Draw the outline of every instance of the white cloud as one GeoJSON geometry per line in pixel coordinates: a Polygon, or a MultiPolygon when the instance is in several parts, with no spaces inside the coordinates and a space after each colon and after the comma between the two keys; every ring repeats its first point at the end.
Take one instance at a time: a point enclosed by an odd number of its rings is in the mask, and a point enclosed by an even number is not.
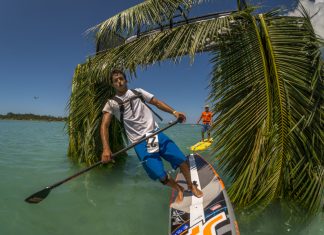
{"type": "MultiPolygon", "coordinates": [[[[304,7],[310,16],[312,17],[311,20],[313,26],[316,34],[320,36],[320,37],[324,39],[324,0],[300,0],[300,2],[304,7]]],[[[301,15],[299,10],[298,9],[298,5],[294,10],[289,12],[288,15],[291,16],[299,16],[301,15]]]]}

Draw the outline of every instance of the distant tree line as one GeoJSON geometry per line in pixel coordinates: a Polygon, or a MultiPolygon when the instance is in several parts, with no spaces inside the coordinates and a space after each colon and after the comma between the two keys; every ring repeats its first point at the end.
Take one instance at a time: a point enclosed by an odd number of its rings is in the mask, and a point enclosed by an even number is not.
{"type": "Polygon", "coordinates": [[[12,120],[35,120],[52,121],[66,121],[67,119],[67,117],[56,117],[47,115],[43,115],[27,114],[17,114],[10,112],[5,115],[1,115],[0,113],[0,121],[1,119],[12,120]]]}

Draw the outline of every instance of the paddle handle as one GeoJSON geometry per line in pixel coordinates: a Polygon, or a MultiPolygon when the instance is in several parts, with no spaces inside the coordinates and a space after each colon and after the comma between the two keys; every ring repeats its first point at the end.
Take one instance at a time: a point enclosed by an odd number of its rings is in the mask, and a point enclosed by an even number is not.
{"type": "MultiPolygon", "coordinates": [[[[146,140],[159,133],[164,131],[180,122],[180,121],[178,118],[177,120],[173,122],[167,126],[153,133],[130,145],[125,148],[120,150],[115,153],[112,154],[112,158],[132,148],[136,145],[146,140]]],[[[47,187],[47,188],[51,189],[55,188],[64,183],[86,172],[102,164],[104,162],[100,161],[82,170],[71,176],[56,183],[52,185],[47,187]]]]}

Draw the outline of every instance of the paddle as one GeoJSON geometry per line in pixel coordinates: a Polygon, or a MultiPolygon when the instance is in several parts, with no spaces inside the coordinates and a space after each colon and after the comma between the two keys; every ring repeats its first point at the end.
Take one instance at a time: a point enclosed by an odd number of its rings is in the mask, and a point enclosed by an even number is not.
{"type": "MultiPolygon", "coordinates": [[[[73,175],[69,177],[58,182],[39,191],[26,198],[25,201],[29,203],[38,203],[40,202],[47,197],[51,190],[68,181],[92,169],[102,164],[102,161],[100,161],[96,163],[73,175]]],[[[179,122],[181,122],[181,120],[177,119],[177,120],[173,122],[167,126],[155,132],[136,142],[117,152],[112,154],[112,158],[116,156],[121,153],[125,152],[143,141],[148,139],[157,134],[173,126],[179,122]]]]}

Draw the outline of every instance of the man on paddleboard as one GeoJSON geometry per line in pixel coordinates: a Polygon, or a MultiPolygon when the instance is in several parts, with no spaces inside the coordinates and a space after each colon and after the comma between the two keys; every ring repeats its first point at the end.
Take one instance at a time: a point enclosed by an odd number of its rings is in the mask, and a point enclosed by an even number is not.
{"type": "MultiPolygon", "coordinates": [[[[158,124],[154,121],[153,112],[146,102],[155,106],[162,111],[172,114],[183,123],[186,119],[185,114],[175,110],[165,103],[159,100],[148,92],[140,88],[132,90],[128,89],[126,77],[123,71],[115,69],[111,73],[110,80],[116,95],[112,98],[108,100],[103,109],[103,115],[100,132],[103,146],[103,150],[101,158],[102,162],[107,163],[112,160],[112,154],[109,143],[109,128],[113,115],[121,122],[126,132],[128,139],[133,143],[137,142],[145,136],[151,134],[158,129],[158,124]]],[[[147,140],[135,145],[135,151],[149,177],[153,180],[158,180],[163,184],[168,186],[178,191],[177,203],[183,201],[183,194],[184,188],[179,185],[171,176],[167,174],[163,167],[162,158],[169,162],[174,170],[179,167],[186,180],[188,187],[196,197],[202,197],[203,194],[191,180],[190,171],[186,158],[174,142],[161,132],[147,140]]]]}
{"type": "Polygon", "coordinates": [[[209,111],[209,105],[205,105],[205,111],[203,112],[202,113],[198,121],[197,122],[198,125],[201,120],[202,120],[202,127],[201,131],[202,135],[202,143],[204,140],[204,133],[207,132],[208,136],[208,141],[211,141],[210,132],[210,130],[212,122],[212,112],[209,111]]]}

